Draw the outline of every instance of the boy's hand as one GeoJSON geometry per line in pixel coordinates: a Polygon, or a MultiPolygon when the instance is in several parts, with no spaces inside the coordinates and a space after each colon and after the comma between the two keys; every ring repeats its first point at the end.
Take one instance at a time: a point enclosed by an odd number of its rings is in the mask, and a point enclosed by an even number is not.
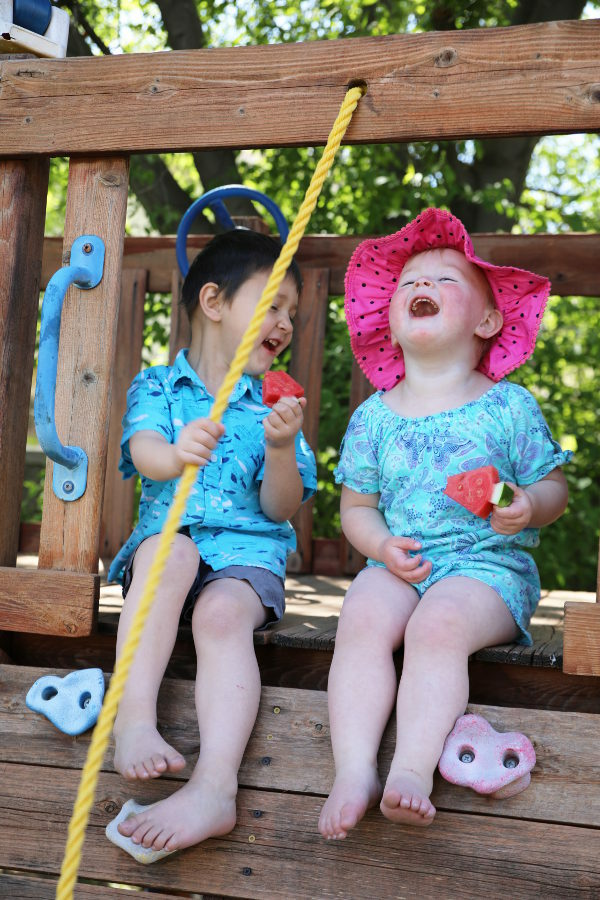
{"type": "Polygon", "coordinates": [[[494,506],[490,521],[490,525],[497,533],[505,535],[514,535],[528,526],[533,516],[533,502],[528,493],[511,482],[507,482],[514,492],[513,499],[509,506],[505,507],[494,506]]]}
{"type": "Polygon", "coordinates": [[[306,404],[306,398],[282,397],[273,407],[270,413],[263,421],[266,443],[273,448],[279,448],[284,447],[293,442],[303,423],[303,410],[306,404]]]}
{"type": "Polygon", "coordinates": [[[217,423],[206,417],[192,422],[182,428],[178,436],[174,449],[176,463],[180,468],[180,475],[187,463],[198,466],[205,466],[210,460],[213,452],[219,440],[226,431],[222,423],[217,423]]]}
{"type": "Polygon", "coordinates": [[[432,571],[431,561],[422,561],[422,555],[411,556],[408,552],[418,550],[422,547],[419,542],[414,539],[394,536],[390,536],[383,541],[380,551],[380,559],[391,573],[410,583],[418,583],[426,579],[432,571]]]}

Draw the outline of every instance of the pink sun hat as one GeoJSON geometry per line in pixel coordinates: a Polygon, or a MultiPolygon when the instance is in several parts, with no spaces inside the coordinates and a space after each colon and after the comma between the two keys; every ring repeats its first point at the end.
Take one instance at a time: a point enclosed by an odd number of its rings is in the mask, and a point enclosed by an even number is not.
{"type": "Polygon", "coordinates": [[[463,252],[467,260],[481,269],[489,282],[497,308],[503,313],[503,326],[478,366],[478,370],[496,382],[517,368],[532,354],[551,285],[548,278],[518,268],[494,265],[479,258],[474,253],[471,239],[461,221],[447,211],[430,207],[396,233],[385,237],[364,240],[355,250],[350,260],[345,279],[345,311],[354,354],[361,369],[375,388],[389,390],[404,377],[405,367],[401,348],[392,345],[389,323],[389,303],[397,288],[400,275],[408,259],[414,255],[430,249],[449,248],[463,252]]]}

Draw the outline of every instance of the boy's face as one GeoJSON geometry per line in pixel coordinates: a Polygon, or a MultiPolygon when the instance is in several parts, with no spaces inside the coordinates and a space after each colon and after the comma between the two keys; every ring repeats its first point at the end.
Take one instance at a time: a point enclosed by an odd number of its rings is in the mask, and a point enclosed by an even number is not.
{"type": "MultiPolygon", "coordinates": [[[[288,275],[283,280],[262,324],[259,335],[245,368],[245,372],[253,376],[262,375],[270,368],[275,358],[287,348],[292,338],[293,322],[298,306],[298,295],[295,282],[292,276],[288,275]]],[[[223,308],[223,336],[227,347],[228,355],[232,358],[249,323],[267,282],[271,271],[257,272],[241,285],[231,301],[223,308]]]]}
{"type": "Polygon", "coordinates": [[[479,336],[480,326],[488,311],[494,307],[488,282],[483,273],[460,252],[449,248],[422,252],[409,259],[401,273],[397,290],[391,299],[389,316],[392,335],[400,344],[435,341],[441,338],[452,341],[472,340],[475,335],[479,336]]]}

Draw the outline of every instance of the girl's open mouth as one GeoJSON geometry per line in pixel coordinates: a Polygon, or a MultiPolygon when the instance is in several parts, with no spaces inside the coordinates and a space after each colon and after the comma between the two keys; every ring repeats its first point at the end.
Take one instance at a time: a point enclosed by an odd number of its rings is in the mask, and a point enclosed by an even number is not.
{"type": "Polygon", "coordinates": [[[435,316],[439,311],[439,307],[431,298],[425,297],[417,297],[411,302],[409,310],[412,317],[417,317],[435,316]]]}

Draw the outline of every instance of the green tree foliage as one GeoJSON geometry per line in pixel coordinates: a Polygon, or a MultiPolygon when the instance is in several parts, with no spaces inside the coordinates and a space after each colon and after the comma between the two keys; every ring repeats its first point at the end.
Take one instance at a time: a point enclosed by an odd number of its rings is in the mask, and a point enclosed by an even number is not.
{"type": "MultiPolygon", "coordinates": [[[[600,188],[597,135],[559,138],[416,142],[343,148],[310,224],[311,232],[370,234],[394,231],[427,205],[444,206],[457,213],[471,231],[600,231],[600,188]]],[[[408,0],[237,0],[118,0],[58,0],[72,15],[70,54],[119,53],[333,39],[435,30],[448,31],[600,15],[600,3],[581,0],[408,0]]],[[[550,303],[533,360],[515,375],[536,395],[555,435],[576,449],[574,460],[566,469],[572,495],[568,515],[546,530],[537,556],[545,586],[592,590],[595,584],[600,489],[597,478],[599,401],[593,378],[600,359],[600,308],[597,298],[554,298],[550,303]]],[[[291,222],[303,197],[320,150],[303,148],[133,157],[128,227],[129,232],[173,232],[190,200],[214,185],[239,181],[270,194],[291,222]]],[[[347,417],[351,359],[341,298],[330,298],[323,386],[317,510],[315,521],[322,535],[339,531],[338,494],[331,476],[347,417]]],[[[62,232],[67,164],[55,159],[48,213],[48,233],[62,232]]],[[[164,343],[165,319],[159,298],[152,298],[145,355],[164,343]]],[[[215,226],[208,218],[198,223],[199,230],[210,230],[215,226]]],[[[248,212],[243,204],[230,212],[248,212]]]]}

